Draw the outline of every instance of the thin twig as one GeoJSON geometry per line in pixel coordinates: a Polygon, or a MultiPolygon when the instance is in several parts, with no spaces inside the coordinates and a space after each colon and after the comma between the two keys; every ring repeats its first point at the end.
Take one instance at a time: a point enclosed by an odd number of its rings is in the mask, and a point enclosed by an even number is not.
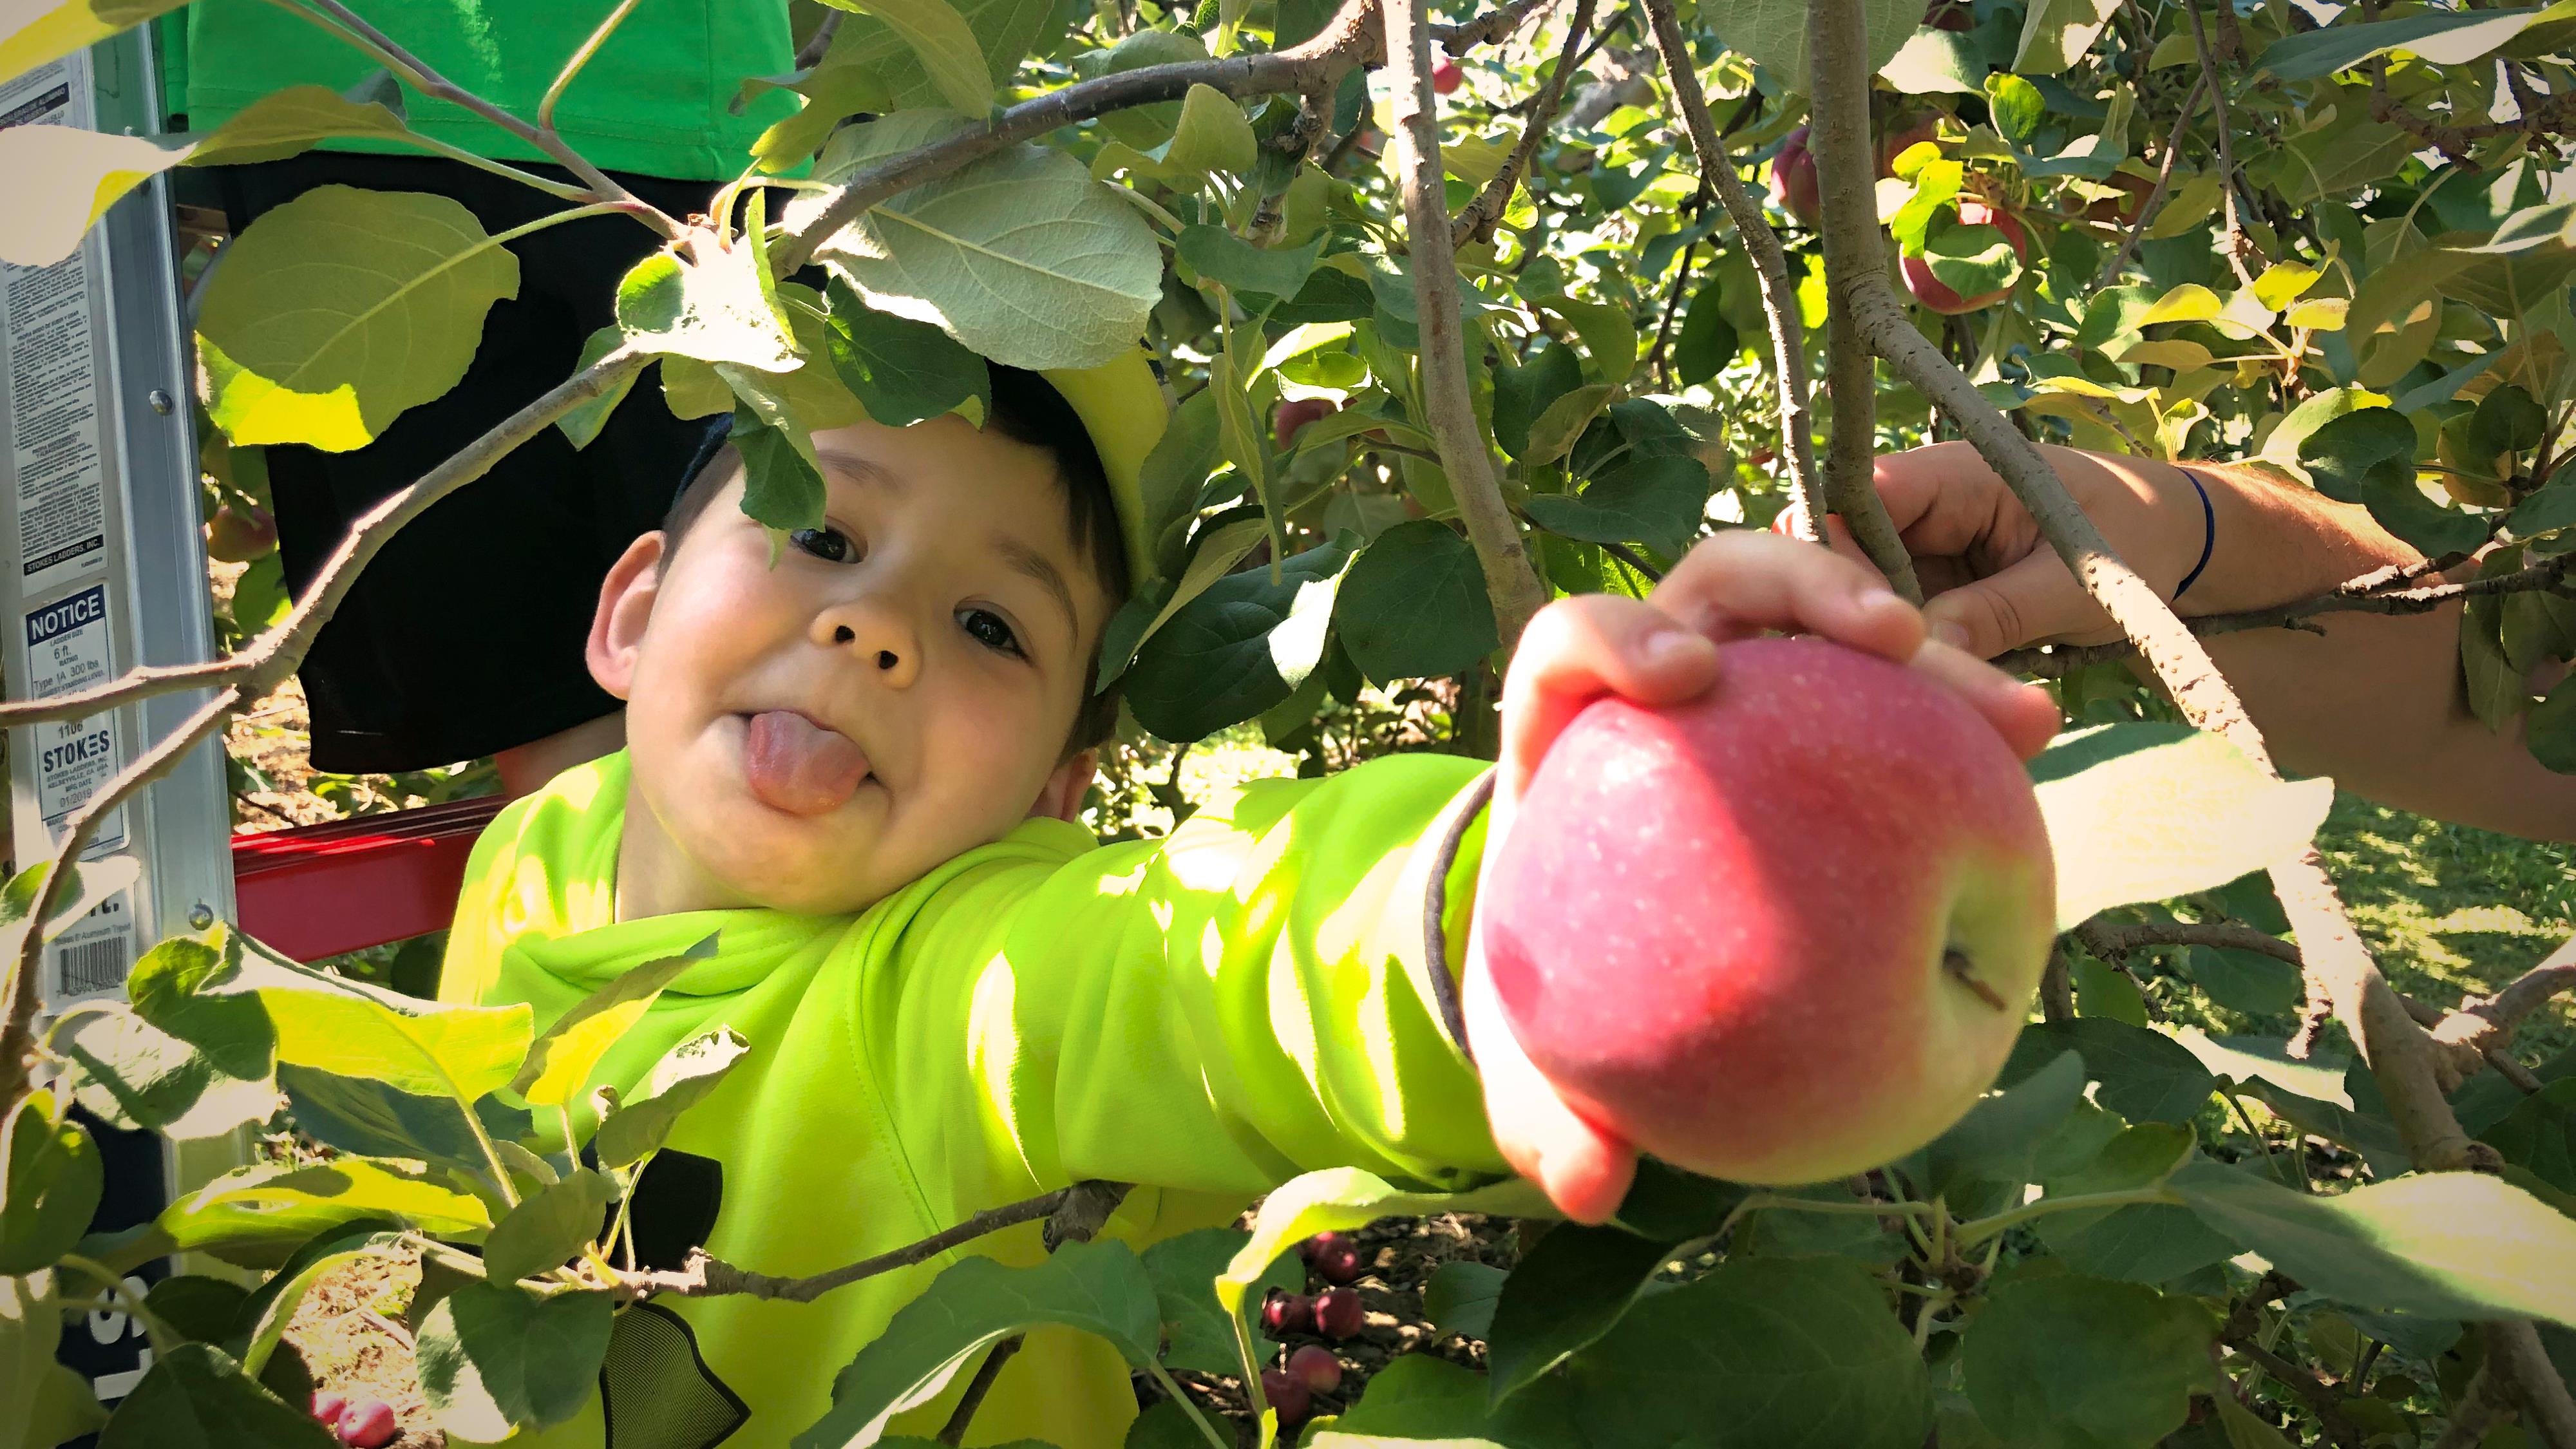
{"type": "MultiPolygon", "coordinates": [[[[1452,248],[1474,241],[1488,242],[1521,177],[1526,175],[1536,150],[1557,110],[1568,80],[1576,68],[1562,56],[1535,96],[1533,108],[1508,160],[1451,223],[1452,248]]],[[[1597,0],[1577,0],[1564,47],[1569,52],[1580,45],[1591,23],[1597,0]]]]}
{"type": "Polygon", "coordinates": [[[1698,161],[1703,185],[1712,188],[1734,223],[1755,266],[1772,346],[1775,382],[1779,397],[1782,457],[1804,534],[1812,541],[1820,538],[1826,509],[1814,458],[1802,316],[1795,286],[1788,275],[1785,250],[1754,197],[1741,180],[1717,130],[1691,63],[1688,45],[1668,0],[1644,0],[1651,31],[1698,161]]]}
{"type": "Polygon", "coordinates": [[[1391,84],[1390,144],[1403,196],[1408,242],[1407,270],[1417,297],[1418,368],[1424,413],[1484,577],[1503,646],[1507,653],[1547,598],[1501,490],[1472,401],[1438,142],[1437,114],[1431,80],[1433,57],[1425,10],[1419,0],[1384,0],[1384,18],[1391,84]]]}
{"type": "MultiPolygon", "coordinates": [[[[2253,279],[2243,260],[2244,234],[2240,214],[2230,136],[2231,123],[2224,88],[2218,77],[2197,0],[2184,0],[2184,8],[2188,15],[2204,86],[2213,103],[2216,135],[2215,140],[2221,167],[2221,187],[2224,204],[2224,254],[2241,284],[2251,286],[2253,279]]],[[[2233,0],[2218,0],[2223,7],[2233,0]]]]}
{"type": "Polygon", "coordinates": [[[946,1423],[936,1436],[936,1442],[953,1447],[961,1444],[966,1431],[1002,1369],[1024,1344],[1024,1335],[1014,1334],[999,1341],[989,1350],[946,1423]]]}
{"type": "Polygon", "coordinates": [[[1647,364],[1668,391],[1672,389],[1672,377],[1666,354],[1672,328],[1695,264],[1698,243],[1694,241],[1685,247],[1665,301],[1653,340],[1646,358],[1647,364]]]}
{"type": "Polygon", "coordinates": [[[834,1289],[890,1271],[923,1263],[977,1237],[1051,1215],[1075,1189],[1065,1188],[982,1212],[948,1229],[895,1250],[815,1275],[783,1278],[741,1269],[695,1248],[682,1269],[652,1271],[628,1277],[620,1286],[632,1298],[665,1294],[680,1297],[744,1296],[807,1303],[834,1289]]]}
{"type": "Polygon", "coordinates": [[[1599,545],[1607,552],[1651,582],[1660,582],[1664,572],[1654,566],[1626,544],[1612,542],[1599,545]]]}
{"type": "Polygon", "coordinates": [[[659,231],[668,240],[685,235],[684,226],[611,178],[548,127],[533,124],[449,80],[338,0],[267,0],[277,6],[337,32],[423,94],[448,101],[497,126],[547,154],[581,180],[594,200],[611,203],[659,231]]]}
{"type": "Polygon", "coordinates": [[[2343,1449],[2362,1449],[2366,1437],[2345,1411],[2342,1398],[2312,1372],[2271,1352],[2251,1335],[2229,1334],[2224,1341],[2230,1347],[2297,1394],[2317,1416],[2329,1441],[2343,1449]]]}
{"type": "MultiPolygon", "coordinates": [[[[1813,0],[1808,9],[1811,105],[1809,144],[1816,161],[1828,303],[1827,379],[1834,410],[1822,486],[1833,513],[1842,518],[1858,546],[1899,595],[1918,605],[1924,599],[1911,559],[1875,490],[1875,370],[1867,304],[1888,285],[1872,182],[1867,25],[1857,0],[1813,0]]],[[[1899,314],[1898,324],[1952,376],[1966,380],[1899,314]]]]}
{"type": "Polygon", "coordinates": [[[2205,76],[2196,80],[2186,95],[2166,145],[2157,178],[2151,191],[2143,201],[2117,252],[2096,276],[2090,289],[2097,290],[2119,276],[2143,235],[2159,212],[2167,195],[2185,136],[2207,82],[2205,76]]]}
{"type": "Polygon", "coordinates": [[[839,28],[848,13],[837,8],[827,8],[814,31],[792,58],[796,70],[809,71],[818,66],[828,53],[839,28]]]}

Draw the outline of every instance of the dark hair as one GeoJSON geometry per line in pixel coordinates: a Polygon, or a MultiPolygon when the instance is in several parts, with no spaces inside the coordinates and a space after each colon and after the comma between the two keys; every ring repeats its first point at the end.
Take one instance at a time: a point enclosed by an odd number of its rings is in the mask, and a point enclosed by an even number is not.
{"type": "MultiPolygon", "coordinates": [[[[1027,370],[995,364],[989,366],[990,398],[984,430],[1049,455],[1066,492],[1068,534],[1089,566],[1112,614],[1125,601],[1132,586],[1115,500],[1094,444],[1076,411],[1042,375],[1027,370]]],[[[682,474],[680,487],[662,523],[667,560],[732,472],[738,453],[729,443],[730,416],[716,418],[682,474]]],[[[1084,681],[1085,696],[1064,752],[1066,758],[1107,740],[1115,731],[1120,705],[1118,689],[1098,690],[1099,661],[1095,639],[1084,681]]]]}

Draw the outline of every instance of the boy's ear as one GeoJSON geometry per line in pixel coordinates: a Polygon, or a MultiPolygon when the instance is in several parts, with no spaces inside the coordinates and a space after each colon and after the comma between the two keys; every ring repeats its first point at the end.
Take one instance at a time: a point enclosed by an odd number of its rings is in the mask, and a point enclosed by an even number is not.
{"type": "Polygon", "coordinates": [[[591,676],[603,691],[620,700],[629,698],[645,631],[659,589],[665,534],[655,530],[635,538],[604,578],[586,647],[586,660],[591,676]]]}
{"type": "Polygon", "coordinates": [[[1055,818],[1078,824],[1083,799],[1097,775],[1098,750],[1083,750],[1064,762],[1048,777],[1029,813],[1031,818],[1055,818]]]}

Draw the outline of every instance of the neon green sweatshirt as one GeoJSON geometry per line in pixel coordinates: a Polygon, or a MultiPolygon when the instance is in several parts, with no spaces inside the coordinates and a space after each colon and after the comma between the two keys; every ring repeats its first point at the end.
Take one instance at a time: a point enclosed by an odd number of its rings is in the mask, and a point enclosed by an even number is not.
{"type": "MultiPolygon", "coordinates": [[[[1345,1164],[1434,1189],[1466,1188],[1507,1172],[1487,1134],[1477,1076],[1444,1025],[1425,965],[1424,899],[1432,857],[1480,763],[1446,756],[1390,756],[1326,780],[1261,781],[1202,811],[1167,839],[1101,847],[1078,825],[1038,819],[957,858],[853,919],[734,909],[614,921],[614,875],[629,778],[623,754],[568,773],[499,816],[474,851],[443,970],[442,1001],[529,1001],[541,1026],[624,970],[718,935],[716,954],[684,972],[593,1078],[629,1091],[674,1044],[728,1024],[752,1045],[719,1089],[687,1114],[634,1195],[639,1243],[674,1266],[689,1243],[766,1274],[807,1275],[913,1242],[984,1210],[1088,1177],[1139,1183],[1108,1231],[1135,1244],[1231,1219],[1251,1197],[1300,1172],[1345,1164]]],[[[683,1300],[621,1313],[600,1400],[534,1443],[644,1449],[781,1446],[827,1408],[831,1379],[953,1256],[844,1287],[809,1305],[737,1298],[683,1300]]],[[[1134,1409],[1125,1369],[1112,1349],[1067,1331],[1038,1331],[1005,1369],[973,1425],[973,1443],[1041,1437],[1065,1449],[1117,1446],[1134,1409]]],[[[1472,823],[1453,867],[1443,930],[1460,960],[1483,822],[1472,823]]],[[[970,1248],[1018,1264],[1042,1255],[1034,1222],[970,1248]]],[[[890,1433],[936,1433],[966,1375],[940,1401],[897,1418],[890,1433]]]]}
{"type": "MultiPolygon", "coordinates": [[[[682,180],[727,180],[744,170],[750,145],[766,128],[798,108],[793,94],[771,89],[750,100],[739,116],[728,111],[744,78],[786,73],[795,61],[785,0],[642,0],[561,97],[555,117],[558,130],[583,156],[605,169],[682,180]]],[[[615,0],[351,0],[351,9],[452,82],[529,120],[558,71],[615,6],[615,0]]],[[[321,27],[262,0],[194,0],[185,13],[184,47],[164,28],[164,74],[185,88],[168,87],[167,108],[187,113],[191,131],[209,131],[271,91],[302,83],[346,89],[379,67],[377,62],[321,27]]],[[[404,90],[409,122],[420,133],[497,159],[546,161],[540,150],[454,104],[404,90]]],[[[358,137],[322,142],[323,148],[417,154],[416,148],[358,137]]]]}

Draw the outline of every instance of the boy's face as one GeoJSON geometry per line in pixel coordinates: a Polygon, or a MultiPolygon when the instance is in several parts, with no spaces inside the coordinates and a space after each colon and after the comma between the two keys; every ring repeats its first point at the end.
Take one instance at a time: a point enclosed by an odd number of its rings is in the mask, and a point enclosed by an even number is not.
{"type": "Polygon", "coordinates": [[[1067,502],[1052,457],[947,415],[902,430],[866,423],[815,435],[827,488],[825,528],[785,540],[772,566],[769,534],[740,511],[740,466],[665,560],[660,533],[641,538],[606,580],[588,653],[600,685],[624,700],[634,784],[618,871],[621,917],[752,904],[812,915],[856,911],[1035,813],[1074,817],[1095,757],[1062,758],[1087,683],[1089,656],[1109,606],[1070,533],[1067,502]]]}

